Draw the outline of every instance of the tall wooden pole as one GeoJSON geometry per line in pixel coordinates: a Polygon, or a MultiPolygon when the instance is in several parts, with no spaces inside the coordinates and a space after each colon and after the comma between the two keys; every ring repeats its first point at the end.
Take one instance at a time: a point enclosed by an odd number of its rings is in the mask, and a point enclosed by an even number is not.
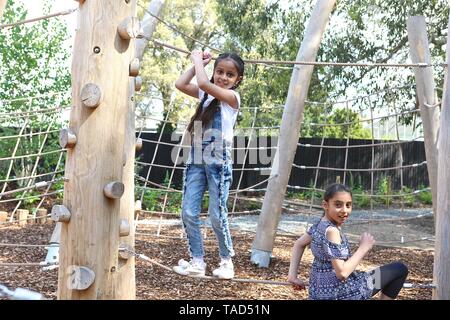
{"type": "MultiPolygon", "coordinates": [[[[305,103],[314,66],[295,66],[292,74],[287,98],[282,117],[278,149],[273,163],[271,174],[273,178],[269,181],[257,227],[256,234],[252,249],[251,261],[261,267],[268,267],[280,217],[282,205],[296,151],[305,103]]],[[[318,0],[313,11],[296,58],[299,61],[315,61],[321,40],[330,15],[336,0],[318,0]]]]}
{"type": "MultiPolygon", "coordinates": [[[[417,97],[424,131],[424,140],[428,174],[432,194],[433,210],[436,222],[437,191],[438,153],[437,145],[438,141],[440,110],[436,105],[438,101],[435,82],[434,79],[432,66],[425,68],[415,68],[416,88],[417,97]]],[[[412,63],[425,63],[430,64],[431,60],[425,20],[424,16],[409,17],[407,22],[408,38],[410,46],[410,52],[412,63]]]]}
{"type": "MultiPolygon", "coordinates": [[[[130,112],[127,113],[126,124],[126,134],[124,144],[124,153],[125,157],[124,164],[123,182],[126,190],[134,190],[134,172],[136,143],[135,130],[135,111],[134,99],[130,97],[129,102],[130,112]]],[[[130,68],[130,84],[130,93],[133,93],[137,88],[136,83],[141,78],[138,76],[141,62],[143,58],[144,52],[152,36],[158,22],[158,20],[146,12],[141,24],[143,37],[135,40],[135,50],[134,54],[135,58],[131,61],[130,68]]],[[[135,208],[134,197],[134,193],[130,193],[122,195],[120,206],[120,222],[119,233],[121,237],[119,246],[134,250],[135,229],[134,220],[134,212],[135,208]]],[[[118,284],[118,289],[125,292],[130,292],[129,300],[136,298],[130,294],[135,291],[135,265],[133,260],[130,255],[123,251],[119,255],[119,266],[121,271],[118,275],[119,279],[118,284]]],[[[148,10],[154,15],[159,16],[163,7],[164,1],[160,0],[152,0],[149,5],[148,10]]]]}
{"type": "MultiPolygon", "coordinates": [[[[444,90],[442,99],[440,127],[438,147],[439,148],[438,165],[438,176],[437,183],[439,187],[437,194],[436,236],[433,279],[437,287],[433,291],[433,299],[446,300],[450,300],[450,240],[450,84],[448,80],[448,66],[450,63],[450,33],[447,38],[447,45],[446,49],[447,55],[447,68],[445,68],[445,73],[444,90]]],[[[450,27],[450,16],[448,25],[450,27]]]]}
{"type": "Polygon", "coordinates": [[[130,119],[134,119],[129,81],[130,66],[135,50],[134,38],[139,34],[139,26],[135,14],[135,0],[126,1],[104,0],[80,1],[79,24],[75,39],[72,69],[72,92],[73,106],[70,117],[70,128],[61,131],[60,144],[68,148],[65,175],[68,180],[65,184],[65,192],[62,206],[54,206],[52,210],[52,219],[62,223],[59,273],[58,278],[58,299],[135,299],[134,274],[129,274],[129,270],[134,270],[134,259],[124,254],[119,255],[119,246],[125,236],[127,243],[134,243],[133,234],[129,229],[133,222],[133,210],[134,188],[129,178],[132,174],[132,158],[134,154],[125,143],[134,139],[134,130],[130,130],[130,119]]]}
{"type": "Polygon", "coordinates": [[[0,23],[1,23],[3,15],[3,13],[7,3],[7,0],[0,0],[0,23]]]}

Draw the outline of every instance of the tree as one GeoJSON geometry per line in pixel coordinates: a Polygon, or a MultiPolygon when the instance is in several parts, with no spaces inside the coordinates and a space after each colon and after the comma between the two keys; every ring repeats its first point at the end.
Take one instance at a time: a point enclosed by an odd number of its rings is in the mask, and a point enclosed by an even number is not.
{"type": "MultiPolygon", "coordinates": [[[[185,35],[197,39],[210,46],[217,44],[218,34],[217,36],[216,16],[213,9],[214,5],[214,0],[203,1],[199,0],[193,0],[188,2],[180,0],[167,1],[160,16],[171,26],[175,26],[182,34],[173,30],[165,24],[160,22],[154,33],[154,38],[189,51],[196,49],[206,49],[206,46],[200,45],[185,35]]],[[[163,117],[170,113],[168,120],[176,123],[180,121],[187,121],[190,117],[193,108],[179,107],[185,104],[192,105],[195,100],[188,98],[184,95],[177,95],[174,99],[172,95],[175,89],[174,84],[179,75],[190,65],[190,61],[177,52],[150,44],[143,58],[141,70],[144,83],[142,90],[146,95],[155,96],[162,101],[164,110],[163,117]],[[173,109],[171,110],[170,102],[173,98],[173,109]]],[[[138,97],[138,108],[140,112],[145,111],[148,102],[144,97],[138,97]]],[[[168,123],[164,127],[164,132],[172,132],[176,125],[168,123]]],[[[162,130],[163,123],[161,122],[158,127],[158,131],[162,130]]],[[[148,6],[145,2],[143,7],[148,6]]]]}
{"type": "MultiPolygon", "coordinates": [[[[444,0],[423,1],[403,0],[386,1],[382,0],[358,0],[339,2],[332,16],[317,57],[319,61],[358,62],[407,62],[409,57],[406,29],[406,19],[412,15],[424,15],[428,21],[432,55],[437,63],[445,60],[444,48],[445,40],[444,28],[447,24],[448,6],[444,0]]],[[[219,4],[218,8],[219,22],[226,33],[227,43],[247,57],[256,59],[260,58],[278,60],[294,60],[296,51],[302,39],[303,29],[308,13],[314,1],[309,0],[297,1],[227,0],[217,0],[219,4]]],[[[309,100],[323,102],[345,98],[347,94],[353,96],[414,83],[412,69],[376,68],[343,68],[331,67],[316,67],[310,87],[309,100]]],[[[250,66],[246,68],[247,73],[246,82],[242,88],[243,100],[257,106],[273,103],[282,104],[286,96],[290,76],[290,72],[279,69],[250,66]]],[[[401,111],[415,108],[414,87],[407,90],[395,91],[383,96],[384,102],[374,101],[378,108],[395,101],[401,111]]],[[[318,118],[309,118],[319,114],[324,110],[311,110],[307,108],[304,119],[310,122],[318,122],[318,118]]],[[[443,74],[438,68],[437,73],[438,88],[443,84],[443,74]]],[[[402,123],[409,124],[414,120],[412,116],[401,117],[402,123]]],[[[355,110],[360,110],[361,104],[355,102],[351,107],[355,110]]]]}
{"type": "MultiPolygon", "coordinates": [[[[45,135],[33,135],[33,133],[60,128],[62,124],[57,112],[39,113],[26,117],[20,112],[54,108],[58,106],[67,106],[69,102],[70,90],[70,73],[67,65],[68,53],[63,44],[68,35],[65,24],[54,18],[17,26],[8,29],[3,29],[0,34],[0,90],[1,112],[0,119],[2,136],[17,136],[23,126],[22,135],[28,135],[18,138],[0,139],[0,158],[11,157],[16,143],[20,138],[16,155],[36,154],[43,143],[42,153],[59,148],[55,134],[45,140],[45,135]]],[[[2,180],[12,162],[13,170],[12,175],[16,177],[28,177],[36,162],[36,157],[26,157],[21,159],[0,161],[0,177],[2,180]]],[[[26,19],[27,12],[23,5],[13,0],[9,0],[3,16],[3,23],[10,23],[26,19]]],[[[44,156],[39,163],[39,173],[49,172],[55,165],[59,155],[55,153],[44,156]]],[[[49,2],[44,9],[44,14],[48,13],[51,6],[49,2]]],[[[20,184],[26,184],[26,180],[19,180],[20,184]]]]}

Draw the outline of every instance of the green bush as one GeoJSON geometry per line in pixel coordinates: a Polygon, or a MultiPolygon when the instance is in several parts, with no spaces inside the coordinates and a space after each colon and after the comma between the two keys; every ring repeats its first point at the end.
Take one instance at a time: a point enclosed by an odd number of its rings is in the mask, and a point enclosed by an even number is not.
{"type": "MultiPolygon", "coordinates": [[[[426,190],[419,192],[417,195],[417,199],[422,203],[428,205],[432,205],[432,194],[430,190],[426,190]]],[[[420,191],[421,190],[426,188],[423,186],[419,186],[420,191]]]]}

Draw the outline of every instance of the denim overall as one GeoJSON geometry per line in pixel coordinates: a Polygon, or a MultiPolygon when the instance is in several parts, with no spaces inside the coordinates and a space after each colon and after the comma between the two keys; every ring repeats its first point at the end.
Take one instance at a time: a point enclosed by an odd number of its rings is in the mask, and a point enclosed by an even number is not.
{"type": "Polygon", "coordinates": [[[199,216],[201,209],[203,196],[207,187],[209,194],[209,207],[208,212],[212,227],[216,235],[218,241],[220,257],[225,258],[234,256],[234,252],[227,217],[227,202],[229,190],[232,182],[232,170],[231,145],[222,139],[222,120],[220,107],[217,109],[211,122],[204,130],[202,139],[194,139],[191,148],[190,156],[185,169],[184,184],[182,207],[182,221],[188,238],[189,248],[192,257],[203,257],[205,252],[200,228],[201,222],[199,216]]]}

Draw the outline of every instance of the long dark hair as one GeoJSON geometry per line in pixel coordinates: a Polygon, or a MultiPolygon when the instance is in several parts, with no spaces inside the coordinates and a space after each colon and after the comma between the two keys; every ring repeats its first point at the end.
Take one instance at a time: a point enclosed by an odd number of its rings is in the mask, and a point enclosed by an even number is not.
{"type": "MultiPolygon", "coordinates": [[[[203,126],[207,124],[211,121],[213,117],[215,112],[219,110],[219,100],[215,97],[204,111],[203,106],[209,95],[205,92],[202,99],[197,107],[195,112],[191,119],[189,124],[187,128],[188,132],[192,133],[195,121],[201,121],[203,126]]],[[[238,72],[238,76],[244,76],[244,63],[242,59],[235,53],[227,52],[219,55],[214,64],[214,71],[218,63],[223,60],[227,59],[232,60],[238,72]]],[[[231,89],[236,89],[242,81],[238,81],[231,89]]],[[[214,76],[212,76],[210,80],[214,84],[214,76]]]]}

